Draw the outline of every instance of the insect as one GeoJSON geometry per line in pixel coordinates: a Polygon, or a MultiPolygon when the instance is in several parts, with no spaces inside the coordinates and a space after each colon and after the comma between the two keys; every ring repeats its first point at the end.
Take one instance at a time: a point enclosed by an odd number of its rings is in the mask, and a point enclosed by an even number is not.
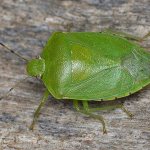
{"type": "MultiPolygon", "coordinates": [[[[47,100],[50,93],[55,99],[69,99],[73,102],[74,108],[78,111],[98,120],[102,123],[103,129],[103,133],[107,133],[104,120],[102,116],[93,113],[99,110],[103,110],[104,108],[99,106],[98,108],[90,108],[89,103],[91,101],[109,101],[128,96],[138,91],[150,83],[150,53],[133,41],[141,41],[148,37],[150,33],[142,38],[138,38],[125,34],[113,32],[105,31],[103,32],[56,32],[52,34],[38,59],[27,60],[24,58],[27,62],[27,75],[34,77],[39,77],[44,84],[46,88],[46,90],[40,104],[34,114],[33,121],[29,129],[33,129],[34,125],[38,118],[40,110],[47,100]],[[82,101],[82,107],[78,104],[82,101]]],[[[123,104],[119,104],[114,106],[107,106],[110,108],[120,108],[127,113],[127,115],[131,117],[133,115],[123,107],[123,104]]],[[[20,57],[20,55],[14,51],[10,49],[1,43],[4,46],[9,50],[15,54],[20,57]]]]}

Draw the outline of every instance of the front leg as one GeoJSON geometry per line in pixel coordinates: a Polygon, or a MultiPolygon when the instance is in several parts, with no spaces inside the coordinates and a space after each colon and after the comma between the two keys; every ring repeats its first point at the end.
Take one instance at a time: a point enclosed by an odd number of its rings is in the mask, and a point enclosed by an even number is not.
{"type": "Polygon", "coordinates": [[[49,91],[47,90],[46,90],[40,103],[34,114],[34,117],[32,123],[29,128],[29,129],[33,130],[35,123],[37,120],[40,114],[40,111],[42,107],[43,107],[47,100],[49,95],[49,91]]]}

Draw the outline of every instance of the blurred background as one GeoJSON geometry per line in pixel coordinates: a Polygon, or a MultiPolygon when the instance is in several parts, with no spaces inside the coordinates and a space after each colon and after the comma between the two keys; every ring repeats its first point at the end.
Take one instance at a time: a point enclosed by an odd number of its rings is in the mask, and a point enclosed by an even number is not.
{"type": "MultiPolygon", "coordinates": [[[[20,150],[24,149],[59,150],[105,150],[109,149],[116,150],[120,149],[125,150],[142,150],[140,149],[147,150],[150,148],[150,107],[150,88],[148,87],[141,91],[139,93],[125,99],[127,100],[125,104],[127,107],[136,117],[132,120],[128,119],[122,111],[118,110],[110,112],[100,112],[105,117],[108,130],[108,135],[102,135],[100,123],[96,121],[78,113],[73,110],[71,102],[61,101],[55,101],[52,97],[43,110],[35,129],[32,133],[28,128],[32,120],[34,110],[36,109],[43,94],[44,88],[40,81],[33,79],[28,79],[26,82],[22,83],[6,98],[0,101],[0,149],[4,150],[7,149],[16,149],[20,150]]],[[[83,31],[98,32],[106,28],[114,29],[142,37],[143,36],[150,31],[150,0],[0,0],[0,41],[28,58],[33,58],[39,55],[42,49],[52,32],[59,31],[64,31],[79,32],[83,31]]],[[[0,94],[2,95],[10,89],[16,82],[21,80],[26,77],[25,72],[25,62],[6,52],[3,47],[0,47],[0,94]]],[[[150,40],[148,39],[140,44],[150,50],[150,40]]]]}

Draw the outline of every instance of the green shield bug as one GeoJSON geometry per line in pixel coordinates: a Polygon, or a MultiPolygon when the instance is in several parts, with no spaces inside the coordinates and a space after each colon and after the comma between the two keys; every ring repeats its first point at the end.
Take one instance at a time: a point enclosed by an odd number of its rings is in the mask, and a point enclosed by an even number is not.
{"type": "MultiPolygon", "coordinates": [[[[56,32],[52,34],[44,48],[39,58],[27,61],[27,72],[29,76],[40,77],[46,88],[46,90],[39,106],[35,112],[33,121],[29,129],[33,129],[35,123],[39,115],[40,109],[45,103],[51,93],[53,97],[57,99],[69,99],[73,101],[74,106],[76,110],[80,112],[88,115],[93,118],[98,119],[102,123],[103,127],[103,133],[106,133],[105,123],[102,116],[94,114],[93,112],[105,109],[103,108],[89,108],[89,101],[109,101],[128,96],[133,93],[138,91],[150,83],[150,53],[146,51],[133,40],[137,41],[141,41],[146,38],[150,35],[149,33],[141,39],[133,37],[129,35],[120,33],[116,33],[104,31],[105,32],[56,32]],[[79,106],[79,101],[82,101],[83,107],[79,106]]],[[[128,114],[131,118],[132,114],[124,108],[122,104],[118,104],[115,108],[120,108],[128,114]]],[[[10,51],[14,53],[19,56],[21,56],[12,50],[10,51]]],[[[107,108],[114,108],[114,106],[107,106],[107,108]]],[[[6,46],[1,43],[1,45],[6,47],[9,50],[6,46]]]]}

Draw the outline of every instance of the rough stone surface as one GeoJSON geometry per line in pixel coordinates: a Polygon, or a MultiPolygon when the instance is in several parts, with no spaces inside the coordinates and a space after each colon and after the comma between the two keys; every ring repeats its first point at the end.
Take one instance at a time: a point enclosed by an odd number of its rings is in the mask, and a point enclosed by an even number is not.
{"type": "MultiPolygon", "coordinates": [[[[34,111],[37,107],[44,91],[44,87],[40,81],[33,79],[27,79],[26,82],[20,83],[19,85],[11,94],[0,101],[0,149],[5,150],[27,150],[31,149],[44,150],[105,150],[109,149],[114,150],[150,150],[150,86],[133,95],[123,99],[125,102],[125,106],[135,115],[133,120],[128,119],[126,115],[121,110],[117,109],[113,111],[107,111],[99,112],[99,114],[103,115],[106,121],[108,131],[108,135],[103,135],[101,131],[101,125],[99,122],[78,113],[73,109],[71,101],[58,101],[51,97],[42,111],[38,122],[33,133],[28,128],[32,120],[34,111]]],[[[42,46],[46,41],[51,33],[55,31],[66,31],[69,26],[71,31],[99,31],[105,28],[112,28],[127,32],[134,35],[142,36],[150,30],[150,0],[54,0],[1,0],[0,5],[0,41],[12,48],[15,49],[23,55],[29,58],[33,58],[40,54],[42,50],[42,46]]],[[[19,81],[26,77],[25,68],[25,63],[11,54],[6,52],[3,47],[0,47],[0,94],[1,96],[18,81],[19,81]]],[[[150,39],[141,44],[145,47],[150,47],[150,39]]]]}

